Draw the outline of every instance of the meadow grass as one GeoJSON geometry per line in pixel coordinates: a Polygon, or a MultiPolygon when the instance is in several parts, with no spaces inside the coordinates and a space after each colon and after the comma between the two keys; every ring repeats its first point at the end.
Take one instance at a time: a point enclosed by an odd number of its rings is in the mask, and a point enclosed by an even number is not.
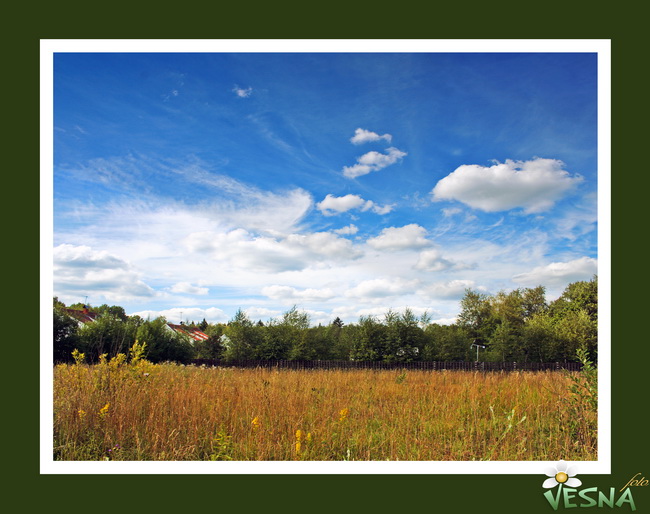
{"type": "Polygon", "coordinates": [[[54,460],[240,460],[244,461],[333,460],[469,461],[474,460],[596,460],[595,412],[583,409],[578,419],[568,398],[572,378],[563,372],[530,372],[490,373],[455,371],[303,370],[208,368],[140,362],[136,365],[121,363],[56,365],[54,371],[54,460]]]}

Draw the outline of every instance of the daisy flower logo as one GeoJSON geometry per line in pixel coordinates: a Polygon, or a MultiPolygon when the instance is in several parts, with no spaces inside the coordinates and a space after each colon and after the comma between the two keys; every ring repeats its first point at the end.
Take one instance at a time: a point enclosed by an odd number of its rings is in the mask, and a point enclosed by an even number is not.
{"type": "Polygon", "coordinates": [[[574,467],[570,467],[564,460],[560,460],[554,467],[548,468],[544,471],[548,478],[543,482],[542,487],[548,489],[552,488],[558,485],[562,486],[564,484],[568,487],[575,488],[581,486],[582,483],[579,479],[575,478],[576,472],[574,467]]]}

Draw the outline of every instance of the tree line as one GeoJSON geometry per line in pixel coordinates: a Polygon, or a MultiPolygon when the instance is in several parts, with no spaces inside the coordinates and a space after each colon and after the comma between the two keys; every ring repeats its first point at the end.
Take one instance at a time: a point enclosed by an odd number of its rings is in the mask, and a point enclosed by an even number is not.
{"type": "Polygon", "coordinates": [[[200,329],[210,337],[204,341],[195,341],[168,328],[166,318],[144,319],[138,316],[127,316],[122,307],[103,305],[89,310],[96,315],[95,322],[80,324],[71,312],[86,307],[81,304],[66,305],[54,298],[54,362],[68,362],[74,349],[84,352],[91,363],[104,354],[110,358],[120,353],[126,353],[136,340],[147,345],[147,359],[153,362],[173,361],[188,362],[197,359],[228,361],[257,360],[340,360],[398,362],[427,361],[475,361],[498,362],[548,362],[575,361],[578,349],[586,351],[593,362],[597,360],[597,275],[590,280],[571,283],[556,300],[547,303],[543,286],[489,294],[467,288],[460,304],[460,312],[454,324],[434,324],[428,314],[417,316],[408,308],[401,312],[389,310],[381,317],[362,315],[356,323],[345,324],[338,317],[327,325],[312,326],[309,314],[294,307],[280,316],[265,322],[251,320],[241,308],[228,323],[191,322],[186,327],[200,329]]]}

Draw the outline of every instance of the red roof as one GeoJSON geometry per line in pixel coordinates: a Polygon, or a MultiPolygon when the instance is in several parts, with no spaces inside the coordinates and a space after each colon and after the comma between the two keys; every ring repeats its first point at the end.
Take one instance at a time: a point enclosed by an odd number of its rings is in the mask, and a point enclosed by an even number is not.
{"type": "Polygon", "coordinates": [[[209,336],[197,328],[195,328],[183,325],[177,325],[169,323],[168,322],[168,326],[177,332],[182,334],[187,335],[196,341],[204,341],[210,338],[209,336]]]}
{"type": "Polygon", "coordinates": [[[71,317],[82,323],[88,323],[96,321],[98,314],[91,312],[87,309],[82,310],[66,308],[63,310],[71,317]]]}

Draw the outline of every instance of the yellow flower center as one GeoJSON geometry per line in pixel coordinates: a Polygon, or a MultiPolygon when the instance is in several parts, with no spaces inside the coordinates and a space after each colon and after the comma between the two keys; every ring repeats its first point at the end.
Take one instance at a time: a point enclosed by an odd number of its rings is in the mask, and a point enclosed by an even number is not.
{"type": "Polygon", "coordinates": [[[567,474],[564,472],[558,472],[555,476],[555,480],[559,483],[565,483],[568,479],[569,478],[567,474]]]}

